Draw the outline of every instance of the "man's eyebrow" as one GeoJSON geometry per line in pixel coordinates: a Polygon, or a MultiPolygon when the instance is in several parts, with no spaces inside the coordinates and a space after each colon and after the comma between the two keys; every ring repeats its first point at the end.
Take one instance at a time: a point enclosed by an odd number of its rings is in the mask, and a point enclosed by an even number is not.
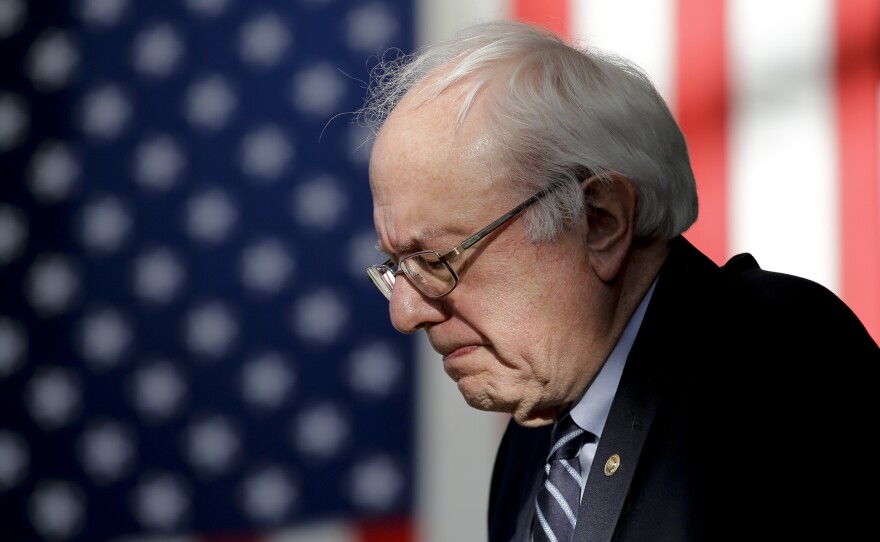
{"type": "Polygon", "coordinates": [[[414,242],[408,242],[402,245],[397,245],[393,247],[385,247],[381,241],[377,241],[375,247],[377,251],[383,254],[390,256],[397,254],[402,254],[411,251],[415,248],[418,247],[418,243],[414,242]]]}
{"type": "Polygon", "coordinates": [[[436,239],[446,236],[460,233],[453,229],[442,227],[430,227],[417,232],[406,241],[398,244],[392,247],[385,247],[379,239],[374,247],[380,252],[389,255],[404,254],[421,250],[445,250],[451,247],[433,246],[436,239]]]}

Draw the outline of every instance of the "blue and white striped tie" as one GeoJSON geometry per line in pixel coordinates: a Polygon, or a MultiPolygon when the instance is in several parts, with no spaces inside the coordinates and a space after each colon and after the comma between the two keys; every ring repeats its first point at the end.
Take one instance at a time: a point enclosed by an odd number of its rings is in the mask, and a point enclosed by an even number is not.
{"type": "Polygon", "coordinates": [[[536,498],[535,518],[532,531],[532,541],[537,542],[571,542],[577,519],[581,490],[581,478],[579,461],[577,456],[587,433],[575,424],[568,414],[554,426],[552,434],[552,446],[545,465],[546,479],[536,498]]]}

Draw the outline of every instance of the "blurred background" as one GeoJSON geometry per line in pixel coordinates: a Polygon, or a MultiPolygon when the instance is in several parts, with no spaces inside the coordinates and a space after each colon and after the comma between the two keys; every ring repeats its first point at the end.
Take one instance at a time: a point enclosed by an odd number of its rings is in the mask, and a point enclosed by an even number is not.
{"type": "Polygon", "coordinates": [[[495,449],[507,417],[469,409],[421,336],[400,336],[388,323],[386,302],[365,277],[364,266],[378,262],[367,179],[368,137],[351,114],[362,102],[370,68],[378,58],[448,37],[466,24],[499,17],[533,20],[582,45],[612,50],[635,60],[650,74],[685,130],[699,184],[701,219],[686,236],[720,264],[737,252],[750,251],[764,268],[811,277],[839,294],[880,341],[880,124],[880,2],[871,0],[415,0],[0,0],[0,541],[407,541],[484,541],[489,478],[495,449]]]}

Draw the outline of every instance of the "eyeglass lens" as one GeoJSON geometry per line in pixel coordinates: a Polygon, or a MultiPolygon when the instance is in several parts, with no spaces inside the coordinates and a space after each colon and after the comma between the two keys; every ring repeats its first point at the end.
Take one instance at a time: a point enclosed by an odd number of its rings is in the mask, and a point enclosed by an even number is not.
{"type": "MultiPolygon", "coordinates": [[[[411,255],[400,262],[400,267],[415,287],[427,295],[433,297],[439,297],[449,292],[455,286],[455,278],[445,263],[441,260],[439,255],[433,252],[424,252],[411,255]]],[[[385,296],[390,299],[396,279],[395,272],[387,267],[382,266],[368,269],[369,275],[385,296]]]]}
{"type": "Polygon", "coordinates": [[[369,276],[377,287],[388,300],[390,300],[395,280],[394,272],[389,268],[381,266],[367,268],[369,276]]]}
{"type": "Polygon", "coordinates": [[[435,252],[425,252],[413,255],[401,262],[407,275],[421,291],[430,296],[439,296],[445,294],[453,287],[455,279],[448,268],[435,252]]]}

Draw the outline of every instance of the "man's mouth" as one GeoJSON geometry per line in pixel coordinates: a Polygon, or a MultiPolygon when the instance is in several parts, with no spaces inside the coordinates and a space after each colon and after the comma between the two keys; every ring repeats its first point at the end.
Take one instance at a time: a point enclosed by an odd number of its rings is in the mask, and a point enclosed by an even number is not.
{"type": "Polygon", "coordinates": [[[446,362],[450,360],[467,354],[479,348],[479,345],[468,345],[466,346],[460,347],[453,350],[449,353],[443,356],[443,361],[446,362]]]}

